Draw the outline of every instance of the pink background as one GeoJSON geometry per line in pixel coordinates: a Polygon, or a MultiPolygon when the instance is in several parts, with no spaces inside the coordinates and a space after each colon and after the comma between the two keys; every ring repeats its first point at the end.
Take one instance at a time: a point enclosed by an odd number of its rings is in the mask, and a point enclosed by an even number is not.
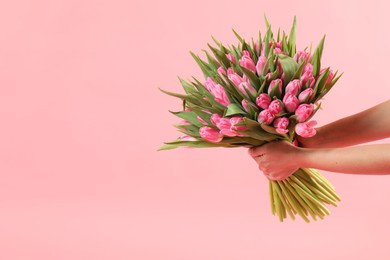
{"type": "Polygon", "coordinates": [[[357,176],[323,172],[336,187],[343,200],[338,208],[331,208],[332,215],[323,221],[307,224],[301,220],[281,222],[270,213],[267,181],[244,149],[185,149],[155,152],[162,142],[175,139],[179,133],[172,127],[178,120],[166,110],[180,110],[180,101],[158,92],[158,87],[177,92],[182,91],[177,76],[189,79],[192,74],[200,79],[202,75],[189,53],[190,49],[199,54],[212,42],[211,34],[224,43],[237,43],[230,28],[234,28],[246,39],[256,35],[259,29],[264,30],[263,13],[267,15],[274,28],[280,27],[288,32],[294,15],[298,18],[297,45],[301,49],[312,43],[315,47],[323,34],[327,34],[323,63],[346,73],[326,98],[316,118],[321,125],[370,107],[389,98],[389,4],[384,1],[208,1],[135,1],[15,0],[0,3],[0,259],[194,259],[318,259],[389,259],[388,242],[390,211],[390,176],[357,176]]]}

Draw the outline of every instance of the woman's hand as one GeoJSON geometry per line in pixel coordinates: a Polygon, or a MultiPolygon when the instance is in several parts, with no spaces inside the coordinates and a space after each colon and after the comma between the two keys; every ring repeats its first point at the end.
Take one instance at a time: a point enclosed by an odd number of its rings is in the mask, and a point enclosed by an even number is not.
{"type": "Polygon", "coordinates": [[[273,180],[281,180],[285,179],[295,172],[300,166],[301,148],[295,146],[285,141],[279,141],[266,144],[258,147],[250,148],[248,152],[258,164],[260,170],[265,174],[268,179],[273,180]]]}

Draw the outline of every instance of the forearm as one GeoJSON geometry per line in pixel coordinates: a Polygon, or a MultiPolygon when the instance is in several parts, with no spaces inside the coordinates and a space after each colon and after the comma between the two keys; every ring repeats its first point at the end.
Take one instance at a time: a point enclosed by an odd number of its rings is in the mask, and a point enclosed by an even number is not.
{"type": "Polygon", "coordinates": [[[300,167],[305,168],[315,168],[335,172],[359,174],[390,174],[390,144],[379,144],[377,145],[368,145],[342,148],[314,149],[302,149],[299,155],[300,167]]]}
{"type": "Polygon", "coordinates": [[[313,148],[334,148],[354,145],[390,137],[390,116],[388,116],[390,112],[390,100],[376,106],[351,116],[341,119],[317,129],[317,133],[314,137],[308,138],[297,138],[302,147],[313,148]]]}

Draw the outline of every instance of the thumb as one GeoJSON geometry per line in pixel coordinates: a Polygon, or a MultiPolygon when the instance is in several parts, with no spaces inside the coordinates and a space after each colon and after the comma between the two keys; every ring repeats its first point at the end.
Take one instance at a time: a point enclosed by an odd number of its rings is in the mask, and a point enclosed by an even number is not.
{"type": "Polygon", "coordinates": [[[264,154],[265,152],[264,145],[257,147],[253,147],[248,150],[248,153],[253,157],[257,157],[264,154]]]}

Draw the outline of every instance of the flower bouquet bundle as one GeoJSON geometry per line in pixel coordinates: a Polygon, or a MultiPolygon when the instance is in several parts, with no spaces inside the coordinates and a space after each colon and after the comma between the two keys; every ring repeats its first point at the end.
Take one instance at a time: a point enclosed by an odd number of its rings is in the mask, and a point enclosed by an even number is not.
{"type": "MultiPolygon", "coordinates": [[[[181,123],[174,126],[183,134],[176,140],[166,143],[159,150],[173,149],[181,146],[194,147],[250,147],[259,146],[269,142],[284,140],[296,144],[295,136],[310,137],[316,134],[315,121],[311,119],[320,107],[320,101],[335,84],[340,77],[329,68],[321,68],[321,59],[325,37],[324,36],[313,53],[306,49],[296,52],[296,18],[288,35],[279,31],[275,40],[270,24],[265,18],[267,30],[263,38],[260,32],[257,40],[246,41],[233,30],[239,42],[237,46],[225,46],[212,37],[217,47],[209,45],[212,55],[204,49],[206,60],[191,52],[191,54],[202,70],[205,79],[201,81],[193,77],[191,81],[178,78],[186,94],[174,93],[162,90],[166,94],[179,98],[183,103],[183,110],[172,113],[182,119],[181,123]]],[[[304,168],[298,170],[287,179],[279,181],[270,180],[269,185],[271,208],[273,214],[278,216],[281,221],[289,215],[293,220],[297,214],[309,223],[309,216],[315,220],[330,214],[326,204],[336,205],[340,199],[334,188],[317,170],[304,168]]]]}

